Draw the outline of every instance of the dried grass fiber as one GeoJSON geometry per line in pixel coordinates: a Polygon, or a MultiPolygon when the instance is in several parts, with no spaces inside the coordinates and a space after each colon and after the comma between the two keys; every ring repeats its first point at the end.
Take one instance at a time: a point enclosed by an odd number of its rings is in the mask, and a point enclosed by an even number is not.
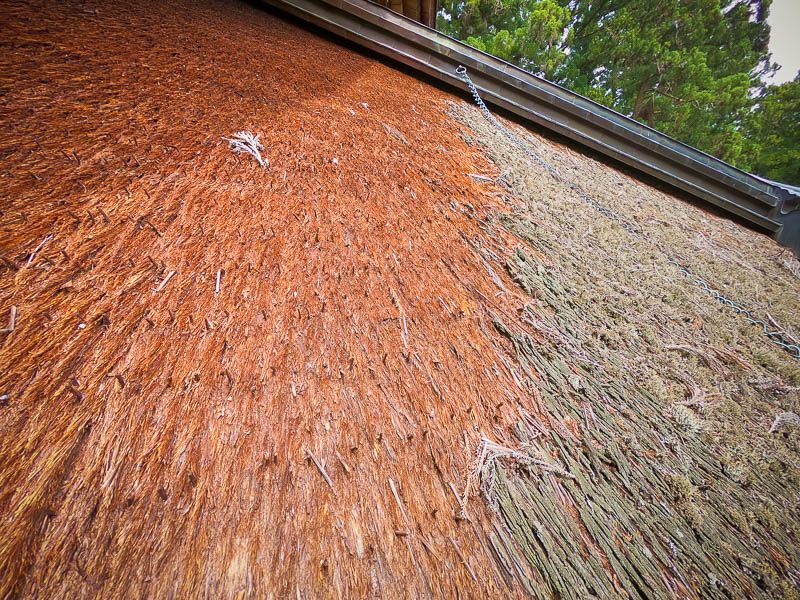
{"type": "MultiPolygon", "coordinates": [[[[538,444],[576,425],[555,410],[548,381],[533,372],[510,340],[525,335],[542,348],[567,347],[585,322],[545,321],[551,305],[512,266],[522,247],[551,268],[569,270],[582,262],[576,235],[601,248],[610,230],[593,220],[589,234],[575,226],[562,248],[535,245],[513,217],[538,218],[555,239],[562,237],[556,208],[536,214],[498,159],[460,131],[445,93],[258,10],[235,2],[5,3],[0,9],[5,26],[0,64],[0,316],[16,315],[13,329],[0,340],[0,598],[273,597],[277,598],[548,597],[557,588],[513,534],[491,490],[528,489],[528,480],[567,487],[569,452],[538,444]],[[268,169],[232,152],[222,138],[243,130],[259,135],[268,169]],[[475,471],[478,448],[493,450],[479,470],[497,475],[493,483],[475,471]]],[[[754,343],[707,307],[708,300],[670,276],[656,275],[675,301],[656,346],[710,395],[719,383],[744,381],[742,424],[765,425],[759,444],[776,443],[787,468],[795,466],[797,437],[791,432],[765,437],[775,408],[797,412],[795,396],[773,392],[797,383],[784,360],[769,348],[759,359],[754,343]],[[661,343],[698,347],[725,368],[714,374],[697,354],[663,350],[661,343]]],[[[717,275],[724,279],[735,260],[750,274],[768,268],[769,282],[743,289],[787,327],[796,327],[796,294],[776,295],[780,280],[797,289],[771,241],[710,217],[701,234],[730,236],[740,242],[717,275]]],[[[623,332],[612,324],[598,343],[621,387],[640,374],[654,377],[665,367],[648,353],[640,362],[626,345],[611,345],[623,332]]],[[[670,220],[680,202],[570,152],[566,154],[599,181],[619,177],[643,198],[641,220],[670,220]]],[[[688,384],[672,382],[650,418],[673,428],[672,403],[686,399],[688,384]]],[[[630,596],[607,556],[587,542],[600,572],[620,597],[630,596]]],[[[797,557],[778,536],[770,564],[786,565],[780,581],[791,581],[797,557]]],[[[592,295],[600,281],[581,268],[569,288],[592,295]]],[[[646,309],[619,326],[645,328],[653,317],[646,309]]],[[[695,240],[680,226],[680,249],[690,258],[695,240]]],[[[594,301],[612,308],[624,292],[616,288],[594,301]]],[[[552,511],[553,524],[563,524],[571,508],[565,495],[563,512],[552,511]]],[[[691,570],[679,593],[695,597],[691,570]]],[[[685,499],[664,498],[664,505],[679,511],[685,499]]],[[[566,354],[575,372],[589,367],[566,354]]]]}
{"type": "Polygon", "coordinates": [[[0,135],[0,255],[0,313],[18,307],[15,330],[0,337],[0,396],[0,597],[438,597],[514,595],[484,545],[489,513],[474,507],[471,522],[461,519],[459,497],[482,429],[501,441],[516,412],[512,378],[498,357],[503,341],[493,332],[488,310],[510,310],[471,241],[508,245],[485,237],[481,223],[493,201],[467,174],[486,167],[483,157],[459,139],[440,91],[247,5],[232,2],[4,3],[0,135]],[[222,138],[244,129],[260,136],[269,169],[232,152],[222,138]],[[47,236],[52,236],[29,263],[28,257],[47,236]]]}

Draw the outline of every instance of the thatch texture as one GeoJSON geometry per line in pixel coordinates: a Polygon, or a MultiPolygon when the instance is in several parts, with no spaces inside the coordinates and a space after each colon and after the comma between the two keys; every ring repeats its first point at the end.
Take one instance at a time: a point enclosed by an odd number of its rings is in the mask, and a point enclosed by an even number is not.
{"type": "Polygon", "coordinates": [[[0,338],[0,390],[8,397],[0,411],[0,508],[4,525],[0,541],[0,596],[115,595],[129,597],[266,595],[300,597],[455,595],[462,589],[493,597],[506,587],[483,547],[485,520],[460,521],[458,497],[482,430],[502,438],[516,415],[513,380],[500,359],[501,339],[492,334],[487,308],[511,312],[511,293],[501,297],[472,241],[511,246],[480,231],[491,201],[465,172],[480,172],[488,163],[459,138],[439,91],[252,8],[236,4],[153,3],[103,5],[90,14],[84,4],[4,5],[3,89],[1,254],[15,267],[0,266],[1,312],[18,307],[16,329],[0,338]],[[223,138],[244,129],[260,135],[269,169],[231,151],[223,138]],[[27,256],[48,234],[53,236],[28,264],[27,256]]]}
{"type": "MultiPolygon", "coordinates": [[[[797,581],[799,532],[786,516],[797,507],[797,436],[793,429],[767,435],[774,414],[798,410],[796,365],[762,339],[737,330],[741,323],[667,270],[630,281],[631,251],[595,213],[570,228],[558,216],[576,201],[494,141],[471,109],[452,107],[445,93],[250,6],[233,3],[141,2],[137,4],[6,3],[0,65],[0,324],[15,315],[0,344],[0,598],[113,597],[550,597],[560,589],[623,597],[702,597],[708,585],[775,595],[797,581]],[[224,141],[242,130],[259,136],[266,168],[224,141]],[[744,435],[766,460],[750,469],[734,456],[721,468],[720,447],[740,451],[744,435]],[[605,534],[582,504],[596,479],[595,503],[608,508],[605,534]],[[631,303],[656,286],[670,300],[658,311],[631,303]],[[696,413],[707,399],[737,413],[737,422],[696,413]],[[709,557],[710,535],[721,535],[731,549],[709,557]],[[754,513],[738,521],[723,505],[729,499],[754,513]],[[690,466],[702,458],[714,475],[695,475],[690,466]],[[599,264],[619,255],[617,275],[599,264]],[[737,530],[754,543],[728,543],[737,530]]],[[[770,240],[695,209],[557,145],[547,146],[601,183],[619,178],[622,202],[641,203],[641,222],[702,219],[702,248],[682,232],[674,242],[698,268],[721,264],[711,276],[736,286],[735,268],[747,273],[744,292],[788,328],[796,326],[798,273],[770,240]],[[739,241],[734,253],[722,253],[719,235],[739,241]]]]}
{"type": "Polygon", "coordinates": [[[723,305],[667,261],[672,257],[756,314],[786,328],[787,337],[797,339],[800,310],[800,279],[795,258],[764,237],[664,194],[556,143],[514,128],[536,154],[606,208],[630,221],[643,238],[635,238],[534,162],[474,108],[453,103],[450,114],[471,129],[464,139],[481,145],[498,165],[501,183],[523,204],[500,219],[523,243],[506,262],[506,269],[532,299],[518,310],[528,329],[494,320],[524,374],[530,376],[547,422],[523,415],[516,427],[519,444],[534,458],[544,447],[572,477],[509,469],[507,462],[478,463],[479,488],[505,525],[496,538],[511,562],[534,564],[538,576],[522,582],[537,597],[611,597],[621,592],[632,598],[795,598],[800,584],[800,458],[797,432],[777,436],[775,423],[795,422],[800,404],[800,359],[770,343],[760,328],[723,305]]]}

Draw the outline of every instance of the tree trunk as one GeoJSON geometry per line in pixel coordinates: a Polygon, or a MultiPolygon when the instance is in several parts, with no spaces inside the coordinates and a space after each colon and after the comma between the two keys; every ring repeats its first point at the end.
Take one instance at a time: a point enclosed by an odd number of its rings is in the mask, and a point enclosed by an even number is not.
{"type": "Polygon", "coordinates": [[[646,93],[648,89],[648,79],[643,79],[638,91],[634,106],[633,112],[631,116],[634,119],[639,120],[639,115],[641,114],[643,106],[646,93]]]}

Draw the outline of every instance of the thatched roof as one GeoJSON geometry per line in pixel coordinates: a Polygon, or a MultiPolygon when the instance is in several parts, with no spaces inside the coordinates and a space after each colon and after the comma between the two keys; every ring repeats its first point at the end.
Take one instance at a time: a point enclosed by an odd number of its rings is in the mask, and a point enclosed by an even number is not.
{"type": "MultiPolygon", "coordinates": [[[[0,319],[15,314],[0,343],[0,597],[117,597],[702,597],[787,596],[798,583],[798,436],[791,427],[767,434],[775,413],[798,411],[799,362],[681,277],[656,250],[622,240],[615,228],[496,137],[477,112],[443,91],[247,4],[179,1],[111,5],[6,3],[0,69],[0,319]],[[267,167],[223,141],[241,130],[258,134],[267,167]]],[[[529,136],[529,143],[617,210],[628,210],[648,235],[794,333],[798,327],[798,263],[767,238],[715,217],[550,140],[529,136]]]]}

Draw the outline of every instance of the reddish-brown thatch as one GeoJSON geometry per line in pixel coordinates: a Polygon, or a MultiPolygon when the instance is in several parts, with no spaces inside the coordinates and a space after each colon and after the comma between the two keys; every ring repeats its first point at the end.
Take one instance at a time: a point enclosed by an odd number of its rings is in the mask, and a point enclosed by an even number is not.
{"type": "MultiPolygon", "coordinates": [[[[273,597],[277,598],[566,597],[575,589],[606,598],[777,595],[797,580],[799,530],[790,523],[798,478],[796,436],[766,437],[776,407],[797,412],[800,372],[760,335],[739,331],[741,320],[683,283],[658,252],[631,242],[546,176],[446,93],[258,9],[232,1],[85,4],[4,3],[0,65],[0,421],[0,598],[273,597]],[[266,168],[224,141],[242,130],[260,136],[266,168]],[[758,447],[763,464],[751,468],[736,456],[719,458],[721,441],[758,447]],[[762,432],[743,441],[739,422],[766,421],[762,432]],[[732,418],[714,420],[720,406],[732,418]]],[[[537,152],[641,223],[648,236],[720,280],[741,268],[740,287],[790,328],[797,308],[797,264],[782,262],[772,241],[710,216],[562,147],[530,137],[537,152]]]]}
{"type": "Polygon", "coordinates": [[[471,240],[502,251],[510,246],[481,232],[489,203],[484,184],[466,175],[487,169],[487,162],[460,139],[440,91],[253,8],[237,4],[161,2],[102,4],[94,11],[76,3],[4,4],[0,191],[2,195],[0,309],[18,308],[16,329],[0,339],[0,393],[8,396],[0,410],[0,573],[0,596],[231,596],[240,593],[339,597],[478,594],[495,597],[502,580],[483,543],[486,522],[476,505],[472,521],[460,520],[459,498],[481,430],[503,440],[514,409],[516,386],[496,354],[503,342],[491,330],[489,311],[509,312],[511,292],[500,296],[471,240]],[[270,166],[262,170],[250,156],[233,154],[222,139],[244,129],[260,134],[270,166]],[[31,262],[28,254],[51,235],[31,262]]]}

